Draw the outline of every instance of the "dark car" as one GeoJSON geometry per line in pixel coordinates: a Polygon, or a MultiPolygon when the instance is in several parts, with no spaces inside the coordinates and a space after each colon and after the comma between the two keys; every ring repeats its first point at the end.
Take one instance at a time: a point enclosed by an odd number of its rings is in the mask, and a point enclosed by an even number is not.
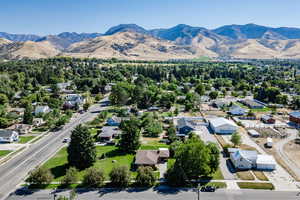
{"type": "Polygon", "coordinates": [[[201,192],[215,192],[216,188],[212,186],[206,186],[201,188],[201,192]]]}

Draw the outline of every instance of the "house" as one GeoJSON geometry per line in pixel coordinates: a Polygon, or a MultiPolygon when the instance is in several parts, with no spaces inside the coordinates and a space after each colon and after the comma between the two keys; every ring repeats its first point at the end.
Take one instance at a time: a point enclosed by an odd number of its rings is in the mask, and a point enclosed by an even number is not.
{"type": "Polygon", "coordinates": [[[267,155],[258,155],[256,151],[250,151],[242,150],[234,148],[229,148],[228,150],[230,154],[230,159],[235,167],[236,168],[242,170],[254,169],[263,170],[275,170],[276,168],[276,162],[273,156],[267,155]]]}
{"type": "Polygon", "coordinates": [[[252,137],[259,137],[260,135],[260,133],[253,129],[249,129],[251,130],[248,130],[248,134],[252,137]]]}
{"type": "Polygon", "coordinates": [[[106,125],[113,126],[119,126],[122,120],[122,118],[114,116],[109,118],[108,118],[106,122],[108,124],[106,125]]]}
{"type": "Polygon", "coordinates": [[[11,143],[19,140],[19,136],[18,132],[17,132],[13,130],[1,129],[0,132],[0,142],[11,143]]]}
{"type": "Polygon", "coordinates": [[[114,137],[118,136],[121,132],[117,127],[109,126],[103,126],[101,130],[101,134],[100,132],[99,137],[100,141],[111,141],[114,137]]]}
{"type": "Polygon", "coordinates": [[[241,100],[240,102],[252,109],[263,109],[265,107],[262,103],[257,101],[258,100],[243,99],[245,100],[241,100]]]}
{"type": "Polygon", "coordinates": [[[225,118],[220,117],[218,118],[213,118],[209,119],[209,123],[210,127],[214,133],[225,134],[231,134],[237,131],[238,126],[232,121],[229,120],[225,118]]]}
{"type": "Polygon", "coordinates": [[[178,136],[181,136],[179,135],[185,136],[189,133],[193,131],[194,131],[198,130],[200,126],[204,125],[204,123],[198,123],[196,120],[187,118],[185,117],[181,118],[177,121],[177,126],[178,136]]]}
{"type": "Polygon", "coordinates": [[[26,134],[30,132],[31,132],[32,128],[32,125],[24,124],[15,124],[7,128],[7,130],[11,130],[15,131],[19,133],[19,135],[26,134]]]}
{"type": "Polygon", "coordinates": [[[77,105],[82,105],[85,101],[83,97],[81,95],[77,94],[70,94],[68,95],[67,95],[65,99],[66,99],[65,103],[64,104],[64,108],[70,109],[75,107],[77,105]]]}
{"type": "Polygon", "coordinates": [[[34,115],[44,114],[48,113],[52,110],[50,110],[49,106],[37,106],[35,109],[34,113],[36,114],[34,115]]]}
{"type": "Polygon", "coordinates": [[[257,157],[257,152],[255,151],[249,151],[236,149],[232,149],[228,152],[230,152],[230,158],[232,162],[235,167],[235,168],[243,170],[250,169],[254,168],[253,167],[253,165],[256,161],[257,157]]]}
{"type": "Polygon", "coordinates": [[[41,118],[34,118],[33,120],[33,124],[32,122],[33,126],[38,127],[45,123],[43,119],[41,118]]]}
{"type": "Polygon", "coordinates": [[[135,161],[135,165],[138,166],[147,166],[156,167],[156,165],[167,160],[169,157],[170,156],[169,151],[167,148],[159,148],[159,150],[138,150],[136,156],[135,161]]]}
{"type": "Polygon", "coordinates": [[[241,116],[246,114],[247,112],[247,110],[237,105],[234,105],[229,108],[229,113],[232,115],[241,116]]]}
{"type": "Polygon", "coordinates": [[[261,121],[262,121],[267,124],[275,124],[276,120],[274,119],[272,115],[264,115],[261,117],[261,121]]]}
{"type": "Polygon", "coordinates": [[[300,111],[295,111],[290,113],[289,114],[289,121],[296,124],[296,125],[300,125],[300,111]]]}

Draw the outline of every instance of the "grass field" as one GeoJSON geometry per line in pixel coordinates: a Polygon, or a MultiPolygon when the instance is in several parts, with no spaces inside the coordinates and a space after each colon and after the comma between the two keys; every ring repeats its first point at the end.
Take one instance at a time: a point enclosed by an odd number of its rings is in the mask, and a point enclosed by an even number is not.
{"type": "MultiPolygon", "coordinates": [[[[97,151],[97,160],[95,164],[94,165],[95,167],[103,169],[106,176],[107,181],[108,179],[108,175],[111,170],[114,166],[123,165],[128,166],[129,170],[131,167],[131,165],[134,159],[134,155],[130,154],[122,154],[124,153],[117,151],[117,147],[111,146],[98,146],[96,147],[97,151]],[[106,155],[104,159],[100,159],[100,158],[102,154],[106,155]]],[[[67,153],[66,148],[62,148],[56,155],[46,162],[43,166],[49,169],[50,169],[53,174],[55,179],[54,181],[58,181],[62,179],[68,167],[67,157],[67,153]]],[[[79,172],[80,181],[81,180],[85,172],[85,170],[83,170],[79,172]]],[[[134,177],[136,172],[132,172],[132,176],[134,177]]]]}
{"type": "Polygon", "coordinates": [[[258,183],[254,182],[239,182],[237,183],[240,188],[243,189],[259,189],[270,190],[274,190],[275,188],[273,184],[271,183],[262,183],[256,182],[258,183]]]}
{"type": "Polygon", "coordinates": [[[34,138],[36,137],[34,136],[20,136],[19,139],[19,143],[23,144],[28,142],[34,138]]]}
{"type": "Polygon", "coordinates": [[[1,158],[7,155],[13,151],[7,150],[0,150],[0,158],[1,158]]]}

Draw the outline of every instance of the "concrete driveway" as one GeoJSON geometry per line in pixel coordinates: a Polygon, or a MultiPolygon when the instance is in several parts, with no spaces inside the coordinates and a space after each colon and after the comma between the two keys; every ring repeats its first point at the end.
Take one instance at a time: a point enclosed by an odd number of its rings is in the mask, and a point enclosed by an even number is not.
{"type": "MultiPolygon", "coordinates": [[[[224,177],[225,180],[232,180],[236,179],[235,175],[233,172],[232,166],[231,166],[226,157],[225,158],[222,152],[220,155],[220,168],[224,177]]],[[[210,132],[206,126],[201,126],[198,131],[195,131],[196,134],[199,135],[202,140],[206,142],[212,142],[217,144],[220,150],[222,149],[214,135],[210,132]]]]}

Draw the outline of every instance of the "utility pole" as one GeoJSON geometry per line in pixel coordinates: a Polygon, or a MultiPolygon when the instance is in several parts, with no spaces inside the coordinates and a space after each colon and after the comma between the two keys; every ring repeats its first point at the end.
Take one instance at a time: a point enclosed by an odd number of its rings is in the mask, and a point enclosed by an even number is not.
{"type": "Polygon", "coordinates": [[[200,200],[200,182],[197,187],[197,198],[198,196],[197,200],[200,200]]]}

